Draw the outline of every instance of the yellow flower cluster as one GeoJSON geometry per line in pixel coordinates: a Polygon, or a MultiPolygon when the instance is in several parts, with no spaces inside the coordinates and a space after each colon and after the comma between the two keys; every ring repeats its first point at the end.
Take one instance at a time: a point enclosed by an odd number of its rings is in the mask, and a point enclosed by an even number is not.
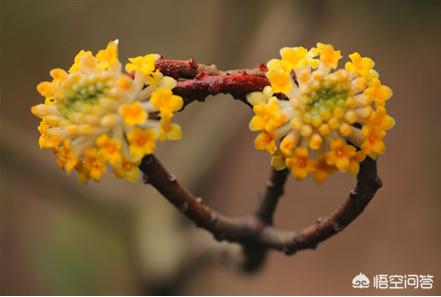
{"type": "Polygon", "coordinates": [[[40,133],[39,144],[41,148],[51,148],[55,154],[59,165],[68,172],[74,169],[78,172],[80,180],[84,182],[90,180],[99,181],[109,166],[117,176],[134,182],[139,176],[138,166],[142,157],[155,151],[157,140],[178,140],[181,136],[180,126],[171,122],[174,113],[182,108],[183,104],[182,98],[173,94],[172,90],[177,83],[173,78],[162,75],[154,66],[159,55],[153,54],[129,59],[126,70],[133,74],[133,79],[122,71],[122,66],[118,58],[118,40],[108,43],[106,48],[94,55],[89,51],[80,51],[76,56],[73,64],[68,71],[57,68],[49,71],[53,81],[40,83],[37,88],[40,94],[45,97],[45,103],[32,106],[32,112],[42,119],[38,129],[40,133]]]}
{"type": "Polygon", "coordinates": [[[308,50],[302,47],[282,48],[280,52],[282,58],[270,60],[267,64],[268,70],[266,74],[271,86],[266,87],[262,92],[255,92],[248,94],[247,99],[253,105],[254,115],[249,124],[251,130],[260,132],[255,140],[255,147],[260,150],[267,150],[272,156],[272,166],[279,170],[288,168],[297,179],[302,180],[311,173],[317,182],[323,182],[327,176],[337,171],[346,172],[355,175],[359,170],[359,164],[367,155],[374,159],[385,151],[384,140],[387,130],[394,126],[394,119],[387,114],[385,103],[392,95],[392,90],[380,82],[379,75],[374,69],[374,61],[357,53],[350,54],[344,69],[337,69],[339,61],[342,57],[341,52],[329,44],[318,43],[316,47],[308,50]]]}

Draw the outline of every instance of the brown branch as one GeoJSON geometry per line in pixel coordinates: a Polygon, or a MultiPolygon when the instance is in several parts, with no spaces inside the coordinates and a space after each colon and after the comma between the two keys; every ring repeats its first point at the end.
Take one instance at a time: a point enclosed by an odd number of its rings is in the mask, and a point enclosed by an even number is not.
{"type": "Polygon", "coordinates": [[[250,104],[246,100],[246,95],[251,92],[256,91],[260,91],[269,84],[267,79],[263,77],[244,74],[218,75],[209,75],[203,74],[194,79],[188,80],[179,80],[177,86],[172,90],[175,94],[184,98],[184,106],[196,100],[200,101],[204,101],[207,96],[223,93],[232,95],[234,98],[239,100],[248,105],[250,104]]]}
{"type": "Polygon", "coordinates": [[[228,94],[248,105],[250,104],[246,101],[246,95],[251,92],[256,91],[260,91],[266,86],[270,84],[265,76],[266,66],[262,65],[252,69],[244,69],[225,71],[221,71],[214,65],[210,65],[198,64],[194,59],[184,60],[175,60],[159,59],[156,63],[156,68],[165,75],[173,77],[178,80],[177,85],[173,90],[174,93],[184,98],[184,107],[195,100],[204,101],[207,96],[223,93],[228,94]]]}
{"type": "Polygon", "coordinates": [[[212,74],[217,74],[219,69],[214,65],[210,66],[204,65],[200,65],[193,59],[184,60],[166,59],[160,58],[156,63],[156,68],[164,75],[172,77],[176,79],[191,79],[195,78],[198,74],[202,72],[206,72],[212,74]]]}
{"type": "MultiPolygon", "coordinates": [[[[223,215],[210,208],[178,182],[175,176],[171,175],[153,155],[143,157],[140,168],[144,174],[145,180],[158,190],[161,194],[198,226],[212,233],[217,240],[225,240],[241,244],[245,254],[244,269],[250,271],[260,267],[268,249],[276,249],[291,254],[303,249],[314,248],[321,242],[341,231],[355,219],[366,207],[382,184],[380,179],[377,175],[376,161],[368,158],[361,163],[356,186],[342,206],[328,216],[297,232],[284,230],[273,227],[273,217],[278,202],[282,194],[288,174],[288,170],[278,171],[273,170],[264,196],[254,215],[241,218],[232,218],[223,215]]],[[[178,82],[173,92],[183,97],[185,102],[184,106],[196,100],[203,101],[207,96],[222,93],[227,93],[249,105],[245,97],[249,92],[262,90],[269,83],[265,76],[266,67],[262,65],[254,69],[247,69],[228,71],[219,71],[215,65],[205,65],[196,63],[193,59],[187,60],[170,60],[160,59],[155,66],[164,74],[176,78],[178,82]]]]}
{"type": "Polygon", "coordinates": [[[327,217],[303,229],[299,232],[288,231],[276,228],[266,224],[259,220],[247,218],[231,218],[220,214],[210,208],[178,182],[175,176],[170,175],[154,155],[148,155],[143,158],[140,168],[144,174],[148,182],[154,187],[170,202],[198,226],[212,233],[217,240],[225,240],[242,244],[246,246],[251,245],[263,246],[267,249],[275,249],[291,254],[303,249],[314,248],[321,242],[341,231],[355,219],[361,213],[371,200],[376,192],[382,185],[381,181],[377,174],[376,162],[369,158],[362,162],[355,189],[350,193],[349,197],[343,205],[327,217]]]}
{"type": "Polygon", "coordinates": [[[273,225],[273,218],[276,207],[278,202],[280,198],[284,192],[284,186],[286,182],[289,172],[287,169],[279,171],[272,169],[271,172],[271,176],[267,183],[266,188],[266,192],[255,214],[258,219],[262,222],[267,225],[273,225]]]}
{"type": "MultiPolygon", "coordinates": [[[[270,179],[267,182],[266,187],[266,191],[255,213],[251,218],[253,220],[258,224],[265,226],[273,226],[273,219],[276,208],[280,198],[284,192],[284,188],[289,172],[288,170],[277,171],[272,167],[270,179]]],[[[248,272],[254,271],[261,267],[267,255],[267,248],[260,244],[251,243],[242,245],[244,257],[242,264],[242,269],[248,272]]]]}
{"type": "Polygon", "coordinates": [[[196,78],[200,74],[204,73],[208,75],[224,75],[243,74],[248,75],[265,77],[265,72],[267,71],[267,67],[263,64],[258,65],[256,68],[244,69],[239,69],[223,71],[219,70],[216,65],[212,64],[212,65],[199,64],[193,59],[184,60],[168,59],[161,58],[156,62],[155,67],[164,75],[172,77],[176,79],[192,79],[196,78]]]}

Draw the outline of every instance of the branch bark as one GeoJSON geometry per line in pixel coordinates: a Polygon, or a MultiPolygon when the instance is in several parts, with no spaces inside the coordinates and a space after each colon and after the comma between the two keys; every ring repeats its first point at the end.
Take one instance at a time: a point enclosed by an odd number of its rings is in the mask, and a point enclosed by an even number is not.
{"type": "Polygon", "coordinates": [[[154,155],[148,155],[143,158],[140,168],[146,177],[146,181],[156,189],[170,202],[198,226],[212,233],[217,240],[225,240],[242,244],[245,246],[250,245],[262,246],[266,249],[273,249],[281,251],[287,254],[293,254],[299,250],[315,248],[321,242],[341,231],[362,213],[382,184],[381,180],[377,175],[376,161],[368,158],[360,164],[360,171],[357,177],[357,183],[355,189],[351,191],[348,198],[342,206],[328,216],[303,229],[298,232],[279,229],[269,225],[256,217],[234,218],[225,216],[217,212],[206,205],[179,182],[176,177],[168,172],[154,155]]]}
{"type": "Polygon", "coordinates": [[[204,101],[208,96],[223,93],[232,95],[236,99],[250,106],[246,99],[247,94],[254,91],[260,91],[270,83],[265,76],[266,66],[262,64],[255,68],[224,71],[219,71],[216,65],[210,65],[198,64],[194,59],[182,60],[170,60],[161,58],[156,63],[156,69],[160,70],[163,74],[177,79],[177,86],[172,90],[175,94],[181,96],[184,100],[184,107],[195,100],[204,101]]]}
{"type": "Polygon", "coordinates": [[[239,69],[223,71],[219,70],[216,65],[212,64],[211,65],[201,64],[197,63],[194,59],[183,60],[169,59],[160,58],[156,63],[155,66],[161,73],[167,76],[170,76],[176,79],[191,79],[195,78],[202,73],[209,75],[225,75],[244,74],[248,75],[265,77],[265,75],[267,68],[264,64],[260,64],[255,68],[243,69],[239,69]]]}
{"type": "Polygon", "coordinates": [[[222,93],[231,95],[236,99],[244,103],[249,106],[251,106],[246,99],[247,94],[254,91],[260,91],[269,84],[268,80],[264,77],[245,74],[234,74],[208,75],[204,73],[194,79],[188,80],[178,80],[177,85],[173,90],[173,93],[180,96],[184,99],[184,106],[185,106],[196,100],[203,101],[210,95],[214,95],[222,93]]]}
{"type": "MultiPolygon", "coordinates": [[[[254,214],[251,218],[257,224],[264,226],[272,226],[275,211],[280,198],[284,192],[284,188],[289,172],[288,170],[277,171],[272,167],[270,179],[267,181],[265,193],[254,214]]],[[[242,244],[242,248],[244,256],[244,259],[242,263],[242,269],[248,272],[254,271],[261,267],[266,257],[268,249],[264,245],[253,243],[246,244],[242,244]]]]}
{"type": "Polygon", "coordinates": [[[267,225],[273,225],[273,219],[275,210],[277,205],[280,198],[284,192],[284,186],[290,171],[286,169],[279,171],[272,168],[271,172],[271,176],[267,183],[266,187],[266,191],[261,202],[256,211],[255,216],[262,222],[267,225]]]}

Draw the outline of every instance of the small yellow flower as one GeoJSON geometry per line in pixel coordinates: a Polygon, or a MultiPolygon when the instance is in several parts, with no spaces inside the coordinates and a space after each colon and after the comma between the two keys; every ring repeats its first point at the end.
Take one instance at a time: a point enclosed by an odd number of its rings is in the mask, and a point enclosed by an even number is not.
{"type": "Polygon", "coordinates": [[[156,61],[160,58],[160,56],[156,54],[147,54],[149,55],[135,57],[133,58],[129,58],[130,63],[126,64],[126,71],[129,72],[135,71],[139,71],[145,74],[146,75],[150,75],[155,69],[155,65],[156,61]]]}
{"type": "Polygon", "coordinates": [[[151,154],[155,151],[156,146],[155,142],[157,138],[156,132],[151,129],[147,129],[133,128],[127,135],[128,140],[130,144],[130,151],[131,157],[137,160],[141,159],[145,155],[151,154]]]}
{"type": "Polygon", "coordinates": [[[287,94],[292,88],[290,73],[287,72],[282,70],[269,70],[266,74],[266,76],[271,83],[274,92],[277,93],[283,93],[287,94]]]}
{"type": "Polygon", "coordinates": [[[95,148],[89,148],[85,150],[84,154],[84,158],[82,164],[84,169],[87,174],[88,175],[86,176],[95,181],[100,181],[102,177],[106,170],[106,167],[104,161],[100,156],[95,148]]]}
{"type": "Polygon", "coordinates": [[[89,174],[85,168],[83,164],[83,160],[76,165],[75,170],[77,171],[78,175],[78,180],[79,180],[81,184],[87,184],[90,179],[90,175],[89,174]]]}
{"type": "Polygon", "coordinates": [[[323,183],[329,175],[333,174],[336,170],[336,167],[328,164],[327,160],[327,156],[325,154],[321,154],[314,163],[314,172],[313,170],[314,177],[314,181],[319,184],[323,183]]]}
{"type": "Polygon", "coordinates": [[[134,182],[139,179],[140,173],[140,172],[138,168],[140,161],[136,162],[132,162],[128,160],[124,159],[121,164],[121,165],[117,167],[113,167],[113,171],[116,176],[120,178],[123,178],[129,181],[134,182]]]}
{"type": "Polygon", "coordinates": [[[169,140],[178,140],[182,138],[182,133],[181,128],[178,124],[174,123],[170,123],[170,121],[166,119],[162,119],[161,122],[160,140],[162,141],[169,140]]]}
{"type": "Polygon", "coordinates": [[[366,154],[362,151],[357,151],[355,155],[354,156],[350,158],[350,162],[348,167],[347,170],[348,173],[355,176],[356,175],[359,173],[360,163],[361,162],[366,158],[366,154]]]}
{"type": "Polygon", "coordinates": [[[373,159],[376,159],[379,154],[383,154],[385,150],[385,146],[383,140],[386,134],[386,132],[382,129],[368,125],[366,125],[362,128],[362,132],[365,140],[361,145],[362,150],[373,159]]]}
{"type": "MultiPolygon", "coordinates": [[[[68,77],[68,73],[64,70],[59,68],[55,68],[50,71],[50,75],[53,79],[53,82],[58,83],[59,83],[63,81],[68,77]]],[[[46,96],[44,97],[49,97],[47,96],[46,96]]],[[[42,95],[44,96],[43,93],[42,95]]]]}
{"type": "Polygon", "coordinates": [[[39,83],[37,86],[37,90],[42,96],[47,97],[51,97],[53,96],[55,91],[55,87],[52,83],[46,81],[39,83]]]}
{"type": "Polygon", "coordinates": [[[350,72],[358,74],[362,77],[366,78],[370,78],[371,71],[375,65],[374,61],[371,58],[367,57],[361,57],[361,55],[357,52],[355,52],[349,55],[351,62],[347,62],[345,65],[345,69],[350,72]]]}
{"type": "Polygon", "coordinates": [[[339,60],[342,58],[341,52],[338,50],[334,50],[334,47],[330,44],[317,43],[317,48],[320,55],[320,60],[326,65],[332,68],[336,68],[339,60]]]}
{"type": "Polygon", "coordinates": [[[130,126],[138,125],[144,123],[148,117],[146,111],[142,108],[141,104],[138,101],[131,104],[127,104],[121,105],[119,112],[123,118],[125,123],[126,124],[130,126]]]}
{"type": "Polygon", "coordinates": [[[256,149],[261,150],[265,150],[269,152],[270,154],[274,154],[277,148],[276,147],[275,141],[273,136],[264,132],[263,132],[259,134],[258,135],[255,140],[255,145],[256,149]]]}
{"type": "Polygon", "coordinates": [[[368,124],[373,127],[375,127],[379,129],[388,130],[394,127],[395,123],[394,119],[389,115],[388,115],[385,107],[383,106],[378,106],[375,111],[372,112],[368,120],[368,124]]]}
{"type": "Polygon", "coordinates": [[[153,72],[145,77],[146,84],[147,84],[156,88],[160,86],[162,79],[165,78],[161,72],[157,70],[153,72]]]}
{"type": "Polygon", "coordinates": [[[101,156],[104,160],[109,162],[112,166],[118,166],[120,165],[122,161],[121,146],[121,142],[118,140],[112,139],[106,134],[102,134],[97,138],[96,143],[99,149],[99,152],[101,156]]]}
{"type": "Polygon", "coordinates": [[[52,148],[57,146],[60,142],[59,140],[55,139],[54,139],[47,134],[47,130],[50,126],[46,123],[47,119],[42,119],[38,127],[38,131],[40,132],[39,143],[39,147],[43,149],[44,148],[52,148]]]}
{"type": "Polygon", "coordinates": [[[65,140],[61,146],[59,147],[53,148],[55,154],[57,158],[57,162],[59,166],[63,168],[68,173],[75,167],[78,162],[78,157],[73,153],[71,143],[69,140],[65,140]]]}
{"type": "Polygon", "coordinates": [[[84,57],[93,55],[91,51],[86,51],[82,50],[75,56],[74,61],[74,62],[72,65],[69,70],[69,73],[75,72],[79,70],[80,66],[80,63],[83,58],[84,57]]]}
{"type": "Polygon", "coordinates": [[[129,58],[130,63],[126,64],[126,71],[129,72],[139,71],[145,75],[145,82],[149,85],[154,87],[158,87],[158,83],[159,84],[163,77],[162,73],[155,69],[155,65],[156,61],[161,57],[156,54],[147,54],[149,55],[135,57],[133,58],[129,58]]]}
{"type": "Polygon", "coordinates": [[[262,103],[264,104],[267,103],[270,98],[273,97],[273,92],[271,87],[270,86],[266,86],[263,90],[262,92],[254,92],[247,94],[246,99],[247,97],[247,101],[253,106],[262,103]]]}
{"type": "Polygon", "coordinates": [[[345,171],[349,168],[350,160],[356,154],[356,150],[354,146],[346,144],[343,140],[339,139],[334,139],[331,143],[331,150],[327,154],[327,158],[326,160],[328,165],[334,165],[341,171],[345,171]]]}
{"type": "Polygon", "coordinates": [[[266,103],[260,103],[253,106],[253,109],[256,115],[251,119],[249,126],[252,131],[256,131],[263,130],[269,133],[271,133],[282,124],[286,121],[286,117],[280,111],[278,102],[277,98],[273,97],[266,103]]]}
{"type": "Polygon", "coordinates": [[[295,68],[299,67],[304,66],[304,60],[308,52],[306,48],[302,47],[295,47],[293,48],[285,47],[280,50],[280,54],[282,58],[282,60],[286,61],[290,63],[291,68],[295,68]]]}
{"type": "Polygon", "coordinates": [[[170,89],[164,88],[160,88],[152,93],[151,98],[151,102],[153,106],[157,108],[160,112],[162,117],[171,118],[174,112],[179,111],[183,106],[183,100],[180,96],[174,95],[170,89]]]}
{"type": "Polygon", "coordinates": [[[119,64],[118,55],[118,50],[117,43],[118,45],[118,40],[113,41],[115,42],[110,42],[105,49],[99,51],[96,56],[98,64],[98,68],[101,69],[108,69],[114,65],[119,64]]]}
{"type": "Polygon", "coordinates": [[[380,79],[376,78],[372,80],[371,86],[368,87],[364,92],[364,94],[370,98],[375,102],[377,106],[384,106],[386,101],[390,98],[393,94],[392,90],[387,86],[381,84],[380,79]]]}
{"type": "Polygon", "coordinates": [[[290,168],[292,173],[294,177],[300,180],[302,180],[306,178],[306,176],[314,170],[314,166],[313,162],[309,157],[308,150],[302,147],[297,147],[299,148],[296,148],[293,156],[291,157],[286,159],[286,163],[289,168],[290,168]]]}
{"type": "Polygon", "coordinates": [[[281,152],[284,156],[291,156],[292,154],[293,153],[298,141],[298,137],[293,133],[289,133],[283,138],[280,144],[279,148],[281,152]]]}

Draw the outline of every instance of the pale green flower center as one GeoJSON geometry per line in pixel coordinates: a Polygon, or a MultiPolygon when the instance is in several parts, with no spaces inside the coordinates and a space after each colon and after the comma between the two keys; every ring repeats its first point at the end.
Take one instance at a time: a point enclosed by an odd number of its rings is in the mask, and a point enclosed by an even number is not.
{"type": "Polygon", "coordinates": [[[106,92],[108,91],[109,87],[107,83],[102,81],[95,82],[87,81],[85,82],[80,82],[73,84],[73,86],[64,90],[64,100],[57,105],[58,109],[65,117],[69,118],[75,113],[81,113],[85,112],[92,107],[96,107],[97,104],[99,104],[99,98],[106,96],[106,92]]]}
{"type": "Polygon", "coordinates": [[[311,101],[307,104],[306,109],[307,112],[319,114],[325,110],[332,112],[336,107],[344,107],[346,100],[348,96],[348,92],[342,90],[338,88],[322,88],[317,91],[312,97],[311,101]]]}

